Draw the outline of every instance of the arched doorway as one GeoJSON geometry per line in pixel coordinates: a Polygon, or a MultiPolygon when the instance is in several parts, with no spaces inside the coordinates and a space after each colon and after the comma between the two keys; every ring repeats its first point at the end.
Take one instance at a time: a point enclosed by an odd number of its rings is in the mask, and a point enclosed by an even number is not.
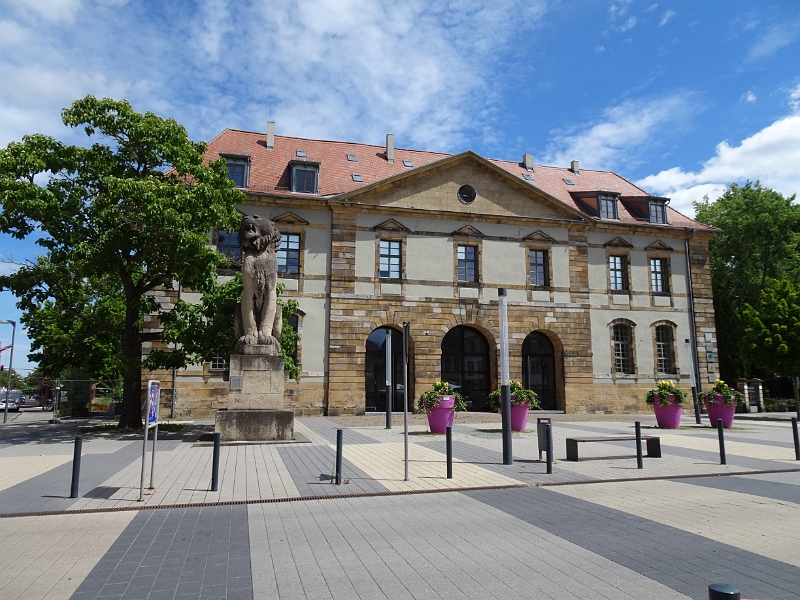
{"type": "MultiPolygon", "coordinates": [[[[402,412],[404,400],[403,385],[403,338],[402,333],[390,327],[381,327],[373,331],[368,338],[366,343],[365,372],[365,408],[366,412],[375,411],[386,411],[386,343],[387,333],[391,334],[394,397],[392,408],[392,412],[402,412]]],[[[409,410],[413,409],[413,397],[409,396],[409,410]]]]}
{"type": "Polygon", "coordinates": [[[557,410],[555,364],[554,346],[545,334],[538,332],[532,332],[525,339],[522,350],[523,370],[523,387],[531,389],[538,395],[538,397],[543,410],[557,410]]]}
{"type": "Polygon", "coordinates": [[[485,410],[486,398],[490,390],[490,377],[489,346],[484,336],[478,330],[465,326],[457,326],[449,331],[444,337],[441,347],[441,379],[448,382],[463,395],[467,403],[469,410],[485,410]]]}

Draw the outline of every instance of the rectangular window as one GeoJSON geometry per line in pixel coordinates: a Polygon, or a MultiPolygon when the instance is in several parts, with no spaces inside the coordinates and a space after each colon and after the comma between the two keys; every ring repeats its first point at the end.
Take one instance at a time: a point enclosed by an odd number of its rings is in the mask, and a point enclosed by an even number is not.
{"type": "Polygon", "coordinates": [[[609,256],[609,266],[610,286],[611,290],[627,290],[626,263],[626,256],[609,256]]]}
{"type": "Polygon", "coordinates": [[[656,327],[656,341],[657,373],[672,374],[676,373],[673,351],[673,332],[670,326],[663,325],[656,327]]]}
{"type": "Polygon", "coordinates": [[[390,278],[399,279],[401,276],[401,241],[394,241],[380,240],[380,255],[379,276],[382,278],[390,278]]]}
{"type": "Polygon", "coordinates": [[[613,326],[614,369],[615,373],[628,374],[634,374],[633,365],[631,341],[631,327],[626,324],[617,324],[613,326]]]}
{"type": "Polygon", "coordinates": [[[666,216],[666,205],[662,202],[652,202],[652,200],[649,204],[650,210],[650,223],[665,224],[667,223],[666,216]]]}
{"type": "Polygon", "coordinates": [[[213,370],[223,370],[225,367],[225,362],[223,357],[219,356],[214,356],[216,357],[212,357],[211,362],[210,368],[213,370]]]}
{"type": "Polygon", "coordinates": [[[465,282],[478,282],[477,274],[476,253],[476,247],[472,246],[458,246],[458,281],[465,282]]]}
{"type": "Polygon", "coordinates": [[[599,207],[600,217],[604,219],[617,219],[616,198],[612,196],[599,196],[599,207]]]}
{"type": "Polygon", "coordinates": [[[299,274],[300,254],[300,235],[296,234],[283,234],[277,254],[278,273],[295,274],[299,274]]]}
{"type": "Polygon", "coordinates": [[[317,193],[317,180],[318,170],[316,166],[302,165],[292,165],[291,192],[313,194],[317,193]]]}
{"type": "Polygon", "coordinates": [[[243,158],[225,157],[227,169],[228,169],[228,179],[234,182],[235,186],[238,188],[247,188],[248,161],[243,158]]]}
{"type": "Polygon", "coordinates": [[[530,284],[533,286],[545,286],[549,285],[548,270],[547,251],[541,250],[530,250],[529,261],[530,284]]]}
{"type": "Polygon", "coordinates": [[[241,248],[238,242],[236,231],[232,233],[222,230],[218,230],[217,239],[217,250],[228,258],[231,264],[234,266],[241,267],[241,248]]]}
{"type": "Polygon", "coordinates": [[[654,292],[668,292],[669,290],[666,268],[666,259],[654,258],[650,260],[651,282],[651,290],[654,292]]]}

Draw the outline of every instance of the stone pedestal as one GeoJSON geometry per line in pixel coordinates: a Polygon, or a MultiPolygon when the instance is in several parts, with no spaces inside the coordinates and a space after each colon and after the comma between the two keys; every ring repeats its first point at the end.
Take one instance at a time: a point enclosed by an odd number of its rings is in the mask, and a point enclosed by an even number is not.
{"type": "Polygon", "coordinates": [[[283,410],[283,399],[285,375],[284,370],[284,361],[282,357],[258,352],[258,346],[253,346],[250,354],[232,354],[230,361],[229,389],[226,409],[215,412],[215,431],[220,433],[223,442],[238,441],[257,441],[290,440],[294,438],[294,413],[290,410],[283,410]]]}

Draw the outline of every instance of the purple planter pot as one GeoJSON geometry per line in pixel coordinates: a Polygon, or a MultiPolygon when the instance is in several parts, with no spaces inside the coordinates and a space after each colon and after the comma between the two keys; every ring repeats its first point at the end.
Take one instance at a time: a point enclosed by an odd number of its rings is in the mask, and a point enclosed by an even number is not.
{"type": "Polygon", "coordinates": [[[674,402],[674,394],[669,394],[668,399],[672,403],[661,407],[658,395],[654,400],[653,407],[657,422],[658,427],[664,429],[678,429],[680,426],[680,422],[682,411],[682,404],[674,402]]]}
{"type": "Polygon", "coordinates": [[[716,427],[718,418],[723,420],[723,428],[732,428],[736,409],[736,405],[729,406],[724,403],[724,398],[721,394],[717,394],[713,404],[705,403],[706,410],[712,427],[716,427]]]}
{"type": "Polygon", "coordinates": [[[454,411],[455,397],[448,395],[439,396],[440,401],[439,404],[428,412],[428,422],[431,433],[444,434],[447,427],[452,427],[454,420],[454,411]]]}
{"type": "Polygon", "coordinates": [[[529,403],[522,404],[511,405],[511,427],[512,431],[522,432],[526,430],[529,407],[529,403]]]}

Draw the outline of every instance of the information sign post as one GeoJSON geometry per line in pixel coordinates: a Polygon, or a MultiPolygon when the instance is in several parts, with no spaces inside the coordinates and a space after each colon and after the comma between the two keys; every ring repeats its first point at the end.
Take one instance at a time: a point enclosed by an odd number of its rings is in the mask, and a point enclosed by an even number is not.
{"type": "Polygon", "coordinates": [[[157,435],[158,427],[158,413],[160,394],[160,382],[157,380],[148,380],[148,386],[146,416],[144,427],[143,444],[142,463],[140,481],[140,493],[138,501],[144,501],[144,484],[146,465],[147,444],[148,434],[150,427],[155,427],[152,450],[150,489],[154,489],[154,473],[157,435]]]}

